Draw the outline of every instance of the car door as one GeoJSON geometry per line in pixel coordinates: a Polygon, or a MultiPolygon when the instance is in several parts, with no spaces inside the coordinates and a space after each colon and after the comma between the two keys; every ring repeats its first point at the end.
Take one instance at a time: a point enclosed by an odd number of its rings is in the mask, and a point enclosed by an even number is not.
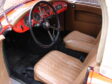
{"type": "Polygon", "coordinates": [[[4,59],[3,55],[2,42],[3,36],[1,34],[0,39],[0,84],[11,84],[10,78],[7,71],[4,59]]]}

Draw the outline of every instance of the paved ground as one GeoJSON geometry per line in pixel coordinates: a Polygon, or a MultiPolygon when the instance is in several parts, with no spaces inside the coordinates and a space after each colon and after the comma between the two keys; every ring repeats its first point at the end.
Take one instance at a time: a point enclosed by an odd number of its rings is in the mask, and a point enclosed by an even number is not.
{"type": "Polygon", "coordinates": [[[13,79],[11,79],[12,83],[13,84],[22,84],[17,81],[13,79]]]}

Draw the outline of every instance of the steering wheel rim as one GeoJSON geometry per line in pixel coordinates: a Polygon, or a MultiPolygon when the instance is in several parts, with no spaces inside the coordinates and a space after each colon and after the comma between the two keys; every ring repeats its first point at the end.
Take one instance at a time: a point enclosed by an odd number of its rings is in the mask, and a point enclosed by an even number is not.
{"type": "MultiPolygon", "coordinates": [[[[54,7],[51,4],[45,1],[40,1],[40,2],[38,2],[32,7],[32,9],[30,10],[30,13],[29,13],[29,27],[30,27],[30,32],[33,39],[36,44],[39,45],[40,47],[42,47],[42,48],[48,48],[55,44],[56,41],[57,41],[60,33],[60,20],[59,20],[59,17],[54,7]],[[32,27],[32,14],[34,9],[35,9],[35,7],[38,7],[40,4],[47,4],[48,6],[51,7],[54,13],[57,21],[57,29],[56,30],[57,30],[57,34],[50,44],[44,44],[39,41],[38,41],[33,31],[33,27],[32,27]]],[[[48,32],[49,33],[49,32],[48,32]]],[[[50,34],[49,34],[50,35],[50,34]]],[[[50,37],[51,37],[51,36],[50,37]]]]}

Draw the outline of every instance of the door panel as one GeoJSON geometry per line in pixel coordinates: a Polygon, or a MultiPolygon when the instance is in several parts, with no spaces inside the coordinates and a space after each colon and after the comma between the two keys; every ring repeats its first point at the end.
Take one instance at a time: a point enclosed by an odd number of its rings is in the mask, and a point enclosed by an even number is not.
{"type": "Polygon", "coordinates": [[[66,23],[65,25],[66,29],[71,31],[76,30],[77,30],[84,33],[88,34],[95,37],[97,36],[101,28],[102,22],[102,18],[101,11],[100,7],[95,7],[97,6],[83,4],[79,3],[76,3],[72,5],[70,3],[68,10],[65,15],[66,20],[65,24],[66,23]]]}
{"type": "Polygon", "coordinates": [[[0,41],[0,84],[11,84],[11,82],[7,71],[6,68],[3,56],[2,45],[2,41],[0,41]]]}

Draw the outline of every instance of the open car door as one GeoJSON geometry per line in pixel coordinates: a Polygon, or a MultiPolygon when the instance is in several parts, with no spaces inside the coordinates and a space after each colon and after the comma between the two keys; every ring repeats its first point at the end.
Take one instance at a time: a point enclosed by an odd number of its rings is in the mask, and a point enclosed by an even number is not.
{"type": "MultiPolygon", "coordinates": [[[[7,69],[6,69],[4,60],[3,55],[3,49],[1,49],[2,47],[2,41],[3,39],[1,34],[0,39],[0,84],[11,84],[10,79],[8,75],[7,69]]],[[[3,7],[6,0],[0,0],[0,12],[4,11],[3,10],[3,7]]]]}

